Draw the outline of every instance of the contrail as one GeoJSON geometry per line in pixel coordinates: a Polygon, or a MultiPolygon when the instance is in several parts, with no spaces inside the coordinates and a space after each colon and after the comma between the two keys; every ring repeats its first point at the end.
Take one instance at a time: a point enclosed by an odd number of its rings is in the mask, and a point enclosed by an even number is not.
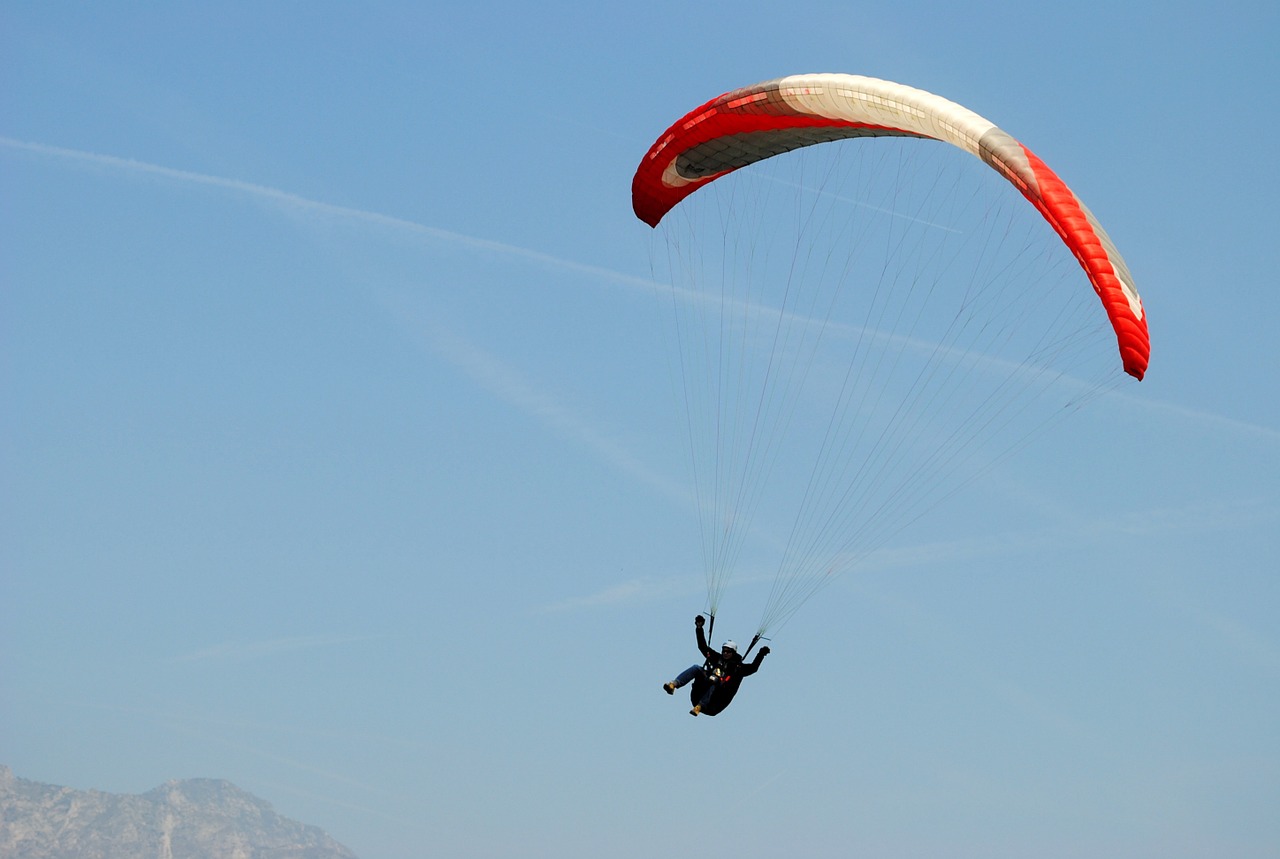
{"type": "MultiPolygon", "coordinates": [[[[670,295],[673,286],[603,267],[587,264],[526,248],[455,232],[376,212],[318,201],[265,185],[157,165],[131,159],[0,136],[0,146],[37,155],[130,173],[230,191],[306,215],[342,218],[515,258],[633,288],[670,295]]],[[[1280,430],[1211,413],[1113,391],[1109,395],[1194,422],[1272,442],[1280,441],[1280,430]]],[[[677,290],[682,300],[701,300],[697,296],[682,294],[677,290]]]]}
{"type": "Polygon", "coordinates": [[[54,146],[0,136],[0,145],[16,150],[129,173],[231,191],[302,214],[346,219],[418,235],[437,240],[518,258],[541,265],[567,270],[648,291],[669,291],[670,287],[645,278],[626,274],[604,267],[587,264],[526,248],[463,234],[380,213],[318,201],[265,185],[157,165],[126,158],[54,146]]]}
{"type": "Polygon", "coordinates": [[[490,393],[537,421],[557,434],[589,449],[616,469],[682,505],[693,504],[684,485],[652,470],[631,452],[628,444],[598,428],[598,423],[537,386],[514,368],[470,342],[456,332],[434,320],[401,310],[404,321],[412,324],[438,354],[490,393]]]}
{"type": "MultiPolygon", "coordinates": [[[[228,191],[308,217],[339,218],[510,257],[650,292],[669,292],[671,287],[654,281],[512,245],[458,233],[375,212],[322,202],[264,185],[147,163],[125,158],[0,137],[0,145],[16,150],[121,172],[228,191]]],[[[559,433],[584,444],[619,469],[682,503],[688,503],[680,486],[662,475],[654,473],[628,452],[625,445],[594,428],[592,424],[541,391],[504,364],[437,323],[423,321],[419,331],[426,334],[436,351],[489,391],[559,433]]],[[[186,655],[188,659],[231,654],[219,651],[186,655]]],[[[290,644],[276,641],[275,648],[290,644]]]]}

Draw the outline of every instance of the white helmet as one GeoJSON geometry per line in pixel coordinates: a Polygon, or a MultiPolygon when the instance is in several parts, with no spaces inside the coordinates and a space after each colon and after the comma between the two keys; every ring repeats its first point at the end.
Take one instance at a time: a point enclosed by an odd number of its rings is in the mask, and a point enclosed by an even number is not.
{"type": "Polygon", "coordinates": [[[727,650],[733,652],[735,655],[738,652],[736,643],[732,640],[727,640],[722,646],[722,651],[727,650]]]}

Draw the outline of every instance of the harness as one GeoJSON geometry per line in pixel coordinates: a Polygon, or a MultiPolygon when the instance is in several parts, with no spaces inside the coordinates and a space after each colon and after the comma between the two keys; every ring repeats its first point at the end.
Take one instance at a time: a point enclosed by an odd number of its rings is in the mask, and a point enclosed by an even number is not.
{"type": "Polygon", "coordinates": [[[704,663],[703,670],[710,681],[714,683],[727,683],[732,679],[732,675],[727,672],[725,663],[722,656],[717,655],[707,659],[704,663]]]}

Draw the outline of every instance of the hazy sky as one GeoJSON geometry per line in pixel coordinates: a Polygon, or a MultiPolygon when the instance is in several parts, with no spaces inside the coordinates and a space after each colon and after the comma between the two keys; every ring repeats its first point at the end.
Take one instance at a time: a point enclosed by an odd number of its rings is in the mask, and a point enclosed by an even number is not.
{"type": "Polygon", "coordinates": [[[1276,89],[1280,84],[1280,11],[1274,3],[879,4],[675,3],[5,3],[0,8],[0,754],[20,778],[136,793],[172,778],[225,777],[372,859],[437,856],[645,857],[692,849],[713,857],[1263,857],[1280,850],[1280,391],[1275,330],[1280,318],[1276,89]],[[1154,349],[1147,379],[1093,405],[811,601],[774,643],[771,658],[722,717],[694,720],[658,686],[694,659],[691,618],[704,607],[702,570],[649,260],[650,231],[630,213],[630,175],[651,141],[679,115],[723,90],[811,70],[868,74],[936,91],[999,123],[1052,164],[1106,224],[1131,267],[1148,309],[1154,349]]]}

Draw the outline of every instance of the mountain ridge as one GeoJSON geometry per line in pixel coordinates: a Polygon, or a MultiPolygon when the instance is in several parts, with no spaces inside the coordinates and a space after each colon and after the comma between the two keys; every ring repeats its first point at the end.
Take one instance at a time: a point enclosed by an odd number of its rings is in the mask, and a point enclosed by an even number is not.
{"type": "Polygon", "coordinates": [[[204,778],[169,781],[143,794],[116,794],[93,790],[81,790],[17,778],[8,766],[0,765],[0,859],[229,859],[357,859],[354,853],[318,828],[279,815],[269,803],[225,780],[204,778]]]}

